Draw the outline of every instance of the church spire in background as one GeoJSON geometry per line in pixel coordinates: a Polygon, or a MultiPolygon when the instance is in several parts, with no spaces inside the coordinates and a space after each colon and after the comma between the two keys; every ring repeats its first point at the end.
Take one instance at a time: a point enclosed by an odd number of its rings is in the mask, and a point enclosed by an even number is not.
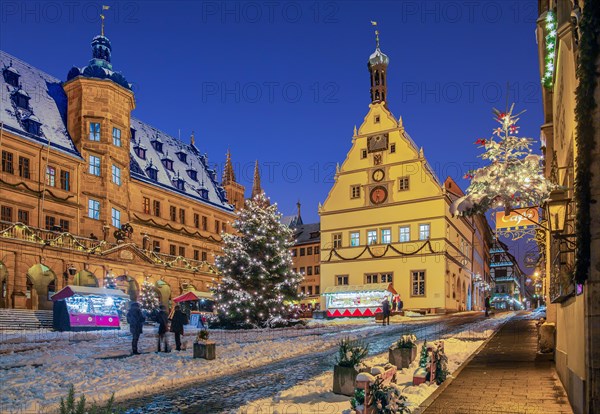
{"type": "Polygon", "coordinates": [[[256,160],[254,172],[253,184],[251,196],[253,200],[255,196],[264,192],[262,188],[261,187],[261,183],[259,165],[258,160],[256,160]]]}
{"type": "Polygon", "coordinates": [[[226,185],[235,182],[235,176],[231,160],[231,154],[229,150],[228,149],[226,156],[226,162],[224,168],[222,179],[222,185],[226,185]]]}

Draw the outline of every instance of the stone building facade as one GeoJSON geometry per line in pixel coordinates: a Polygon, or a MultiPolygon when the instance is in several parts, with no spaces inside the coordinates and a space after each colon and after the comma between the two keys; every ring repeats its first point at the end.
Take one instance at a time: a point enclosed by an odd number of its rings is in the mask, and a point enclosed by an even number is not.
{"type": "Polygon", "coordinates": [[[118,286],[135,299],[144,280],[153,282],[164,304],[188,288],[207,292],[216,277],[214,258],[220,253],[222,232],[228,232],[235,215],[235,208],[243,205],[244,187],[235,182],[229,153],[227,157],[223,184],[218,183],[216,171],[209,168],[207,157],[196,147],[193,134],[189,145],[131,116],[135,106],[135,96],[124,76],[113,70],[111,59],[111,42],[104,36],[96,36],[92,42],[93,55],[87,67],[70,69],[65,83],[4,52],[0,52],[1,89],[0,142],[2,165],[0,172],[0,306],[11,308],[51,309],[50,295],[68,284],[100,286],[108,273],[116,277],[118,286]]]}

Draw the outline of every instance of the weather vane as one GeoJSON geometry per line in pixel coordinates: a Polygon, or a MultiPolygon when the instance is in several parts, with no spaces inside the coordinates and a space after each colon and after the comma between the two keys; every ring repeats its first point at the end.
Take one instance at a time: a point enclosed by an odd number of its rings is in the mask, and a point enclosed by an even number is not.
{"type": "MultiPolygon", "coordinates": [[[[100,15],[101,21],[101,35],[104,36],[104,22],[105,16],[102,12],[100,15]]],[[[109,10],[110,6],[104,5],[102,5],[102,11],[103,11],[105,10],[109,10]]]]}
{"type": "MultiPolygon", "coordinates": [[[[378,50],[379,48],[379,32],[376,28],[375,30],[376,40],[376,46],[378,50]]],[[[378,27],[378,23],[375,21],[371,21],[372,26],[378,27]]]]}

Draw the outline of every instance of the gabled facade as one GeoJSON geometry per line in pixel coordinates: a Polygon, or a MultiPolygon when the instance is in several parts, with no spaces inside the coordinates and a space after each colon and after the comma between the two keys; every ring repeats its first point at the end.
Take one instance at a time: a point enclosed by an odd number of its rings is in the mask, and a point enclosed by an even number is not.
{"type": "Polygon", "coordinates": [[[525,284],[525,278],[514,256],[508,252],[508,247],[503,243],[496,239],[493,243],[490,250],[491,260],[491,277],[494,282],[491,298],[492,305],[495,309],[506,310],[515,310],[524,308],[523,302],[525,298],[525,292],[524,288],[525,284]]]}
{"type": "Polygon", "coordinates": [[[221,232],[227,232],[244,189],[231,174],[226,183],[230,194],[218,183],[216,172],[208,167],[207,157],[196,147],[193,138],[190,146],[131,116],[135,106],[134,93],[123,75],[113,70],[111,59],[111,42],[104,36],[96,36],[92,42],[92,58],[86,67],[70,69],[66,83],[4,52],[0,52],[0,94],[2,106],[0,113],[0,147],[2,154],[2,168],[0,174],[0,281],[2,285],[0,307],[51,309],[50,295],[68,284],[102,285],[107,273],[116,276],[119,286],[135,300],[144,279],[153,282],[165,305],[185,289],[208,290],[216,275],[213,265],[215,256],[220,254],[221,232]]]}
{"type": "Polygon", "coordinates": [[[371,104],[361,126],[354,131],[350,148],[343,163],[337,170],[334,184],[319,211],[321,219],[321,272],[322,308],[327,307],[331,316],[364,316],[377,311],[377,302],[382,294],[370,293],[376,285],[390,284],[389,292],[395,291],[402,296],[405,309],[439,312],[465,310],[471,306],[472,290],[472,252],[474,225],[469,219],[450,217],[449,208],[451,198],[428,164],[423,149],[418,147],[408,134],[401,118],[396,118],[390,111],[387,102],[391,102],[387,92],[387,68],[390,60],[380,49],[378,40],[376,50],[369,58],[369,66],[371,85],[371,104]],[[338,304],[346,303],[349,307],[339,312],[335,310],[329,294],[341,296],[338,304]],[[373,306],[367,306],[365,300],[373,302],[373,306]],[[349,292],[358,292],[354,297],[349,292]]]}

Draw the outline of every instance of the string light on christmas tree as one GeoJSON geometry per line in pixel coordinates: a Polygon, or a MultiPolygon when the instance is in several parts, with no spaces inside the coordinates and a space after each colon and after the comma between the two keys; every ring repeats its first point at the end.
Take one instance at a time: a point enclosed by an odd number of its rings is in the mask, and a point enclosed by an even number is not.
{"type": "Polygon", "coordinates": [[[290,249],[293,244],[293,231],[280,222],[281,217],[276,204],[270,205],[268,198],[262,193],[247,202],[245,208],[239,212],[232,226],[237,230],[236,234],[224,234],[223,239],[223,255],[215,261],[222,275],[221,283],[214,289],[219,317],[225,323],[235,325],[248,324],[256,326],[264,326],[273,319],[286,320],[294,308],[292,304],[297,298],[297,287],[301,280],[301,275],[291,270],[292,263],[290,249]]]}
{"type": "Polygon", "coordinates": [[[490,209],[503,208],[507,214],[517,208],[539,206],[548,198],[550,193],[556,186],[544,177],[542,167],[542,157],[532,153],[531,147],[534,141],[530,138],[517,137],[519,128],[517,124],[521,113],[513,115],[514,103],[506,113],[494,109],[496,121],[501,125],[494,129],[492,137],[488,139],[479,138],[475,143],[486,151],[479,156],[483,159],[490,161],[490,164],[479,169],[468,171],[464,178],[472,180],[466,191],[466,195],[454,201],[450,210],[453,215],[471,215],[484,213],[490,209]]]}
{"type": "Polygon", "coordinates": [[[153,284],[146,278],[142,284],[140,295],[139,299],[140,307],[146,313],[150,314],[154,311],[158,310],[160,303],[159,297],[157,293],[153,284]]]}

